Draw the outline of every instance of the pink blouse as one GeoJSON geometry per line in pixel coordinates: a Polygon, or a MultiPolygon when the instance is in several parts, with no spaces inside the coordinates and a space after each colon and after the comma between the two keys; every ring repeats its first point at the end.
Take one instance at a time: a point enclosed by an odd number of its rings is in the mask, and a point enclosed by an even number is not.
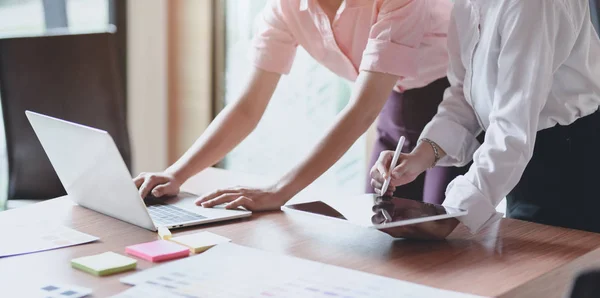
{"type": "Polygon", "coordinates": [[[286,74],[290,71],[298,45],[302,46],[316,60],[336,74],[354,82],[361,70],[391,74],[400,76],[395,89],[399,91],[422,87],[438,79],[446,76],[448,60],[446,40],[452,5],[451,0],[345,0],[338,10],[332,24],[316,0],[272,0],[267,4],[258,20],[258,31],[254,39],[251,58],[255,66],[267,71],[286,74]]]}

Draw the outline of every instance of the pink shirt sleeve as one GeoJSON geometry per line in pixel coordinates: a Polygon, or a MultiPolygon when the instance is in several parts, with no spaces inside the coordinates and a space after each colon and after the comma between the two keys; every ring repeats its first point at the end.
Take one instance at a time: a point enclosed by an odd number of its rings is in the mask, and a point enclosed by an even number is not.
{"type": "Polygon", "coordinates": [[[403,77],[414,77],[418,76],[419,49],[430,21],[429,16],[430,12],[429,1],[417,0],[379,0],[381,4],[377,18],[370,31],[368,42],[363,54],[360,70],[387,73],[403,77]]]}
{"type": "Polygon", "coordinates": [[[288,1],[270,0],[267,4],[257,19],[257,31],[253,40],[253,44],[250,53],[250,57],[255,66],[267,71],[283,74],[289,73],[296,53],[297,43],[296,39],[290,32],[285,22],[285,17],[283,13],[282,5],[289,5],[289,3],[281,3],[288,1]]]}

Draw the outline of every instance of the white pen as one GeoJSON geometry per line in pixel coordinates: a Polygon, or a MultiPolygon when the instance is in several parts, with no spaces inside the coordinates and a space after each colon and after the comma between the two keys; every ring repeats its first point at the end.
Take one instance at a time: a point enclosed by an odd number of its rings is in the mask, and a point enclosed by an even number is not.
{"type": "Polygon", "coordinates": [[[384,183],[381,189],[381,196],[384,196],[388,188],[391,181],[392,170],[393,170],[396,165],[396,164],[401,153],[401,151],[405,141],[405,137],[401,136],[398,143],[392,160],[390,166],[388,174],[389,174],[384,183]]]}

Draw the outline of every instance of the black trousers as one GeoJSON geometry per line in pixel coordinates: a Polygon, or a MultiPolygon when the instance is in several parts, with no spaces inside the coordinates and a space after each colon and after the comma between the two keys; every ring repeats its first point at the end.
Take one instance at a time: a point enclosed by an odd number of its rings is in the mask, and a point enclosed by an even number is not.
{"type": "Polygon", "coordinates": [[[520,181],[507,197],[507,217],[551,225],[596,232],[600,232],[600,112],[597,112],[582,118],[567,126],[558,125],[538,132],[533,155],[520,181]]]}

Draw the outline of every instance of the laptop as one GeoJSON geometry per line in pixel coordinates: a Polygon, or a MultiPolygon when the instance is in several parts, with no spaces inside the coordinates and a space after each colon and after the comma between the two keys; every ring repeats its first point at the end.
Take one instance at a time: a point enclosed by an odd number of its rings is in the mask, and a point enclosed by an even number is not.
{"type": "Polygon", "coordinates": [[[176,197],[167,199],[157,198],[141,198],[127,167],[120,154],[111,136],[105,131],[66,121],[26,110],[26,115],[69,197],[81,206],[146,229],[156,231],[158,227],[177,228],[251,216],[251,211],[241,210],[228,210],[222,207],[206,208],[195,206],[196,195],[183,192],[176,197]]]}

